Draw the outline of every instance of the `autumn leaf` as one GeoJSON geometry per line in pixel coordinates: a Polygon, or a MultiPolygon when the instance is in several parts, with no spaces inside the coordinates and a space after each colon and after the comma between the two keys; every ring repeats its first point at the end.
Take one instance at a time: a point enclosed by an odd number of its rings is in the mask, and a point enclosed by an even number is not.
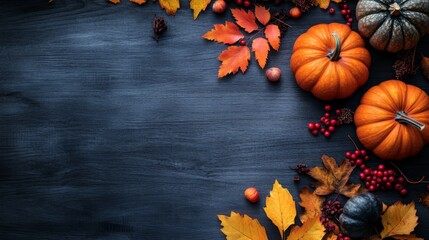
{"type": "MultiPolygon", "coordinates": [[[[314,2],[316,6],[319,5],[319,7],[323,9],[327,9],[329,7],[330,1],[330,0],[314,0],[314,2]]],[[[343,0],[331,0],[333,1],[337,3],[339,3],[343,0]]]]}
{"type": "Polygon", "coordinates": [[[271,19],[271,15],[269,11],[269,9],[267,9],[264,7],[259,5],[255,5],[255,15],[258,21],[265,26],[270,20],[271,19]]]}
{"type": "Polygon", "coordinates": [[[268,42],[265,38],[260,37],[255,39],[254,39],[252,43],[252,50],[255,54],[256,59],[258,62],[260,67],[263,68],[265,67],[267,61],[268,55],[268,53],[270,49],[268,42]]]}
{"type": "Polygon", "coordinates": [[[158,0],[161,7],[162,8],[167,12],[167,14],[171,15],[175,15],[177,10],[178,9],[180,8],[180,4],[179,0],[158,0]]]}
{"type": "Polygon", "coordinates": [[[129,0],[132,2],[140,5],[146,3],[147,0],[129,0]]]}
{"type": "Polygon", "coordinates": [[[409,204],[404,204],[399,201],[394,204],[390,206],[382,216],[382,220],[383,230],[380,234],[380,237],[383,239],[387,237],[390,237],[398,235],[408,235],[413,232],[416,226],[418,225],[416,211],[414,201],[409,204]]]}
{"type": "Polygon", "coordinates": [[[248,47],[246,46],[230,46],[219,55],[218,60],[222,62],[222,63],[219,69],[218,75],[219,79],[231,73],[236,74],[240,68],[243,73],[247,70],[249,59],[250,61],[250,51],[248,47]]]}
{"type": "Polygon", "coordinates": [[[420,199],[420,202],[427,207],[429,207],[429,193],[425,193],[425,195],[424,193],[420,199]]]}
{"type": "Polygon", "coordinates": [[[391,237],[398,240],[425,240],[422,238],[416,237],[416,235],[412,235],[414,234],[410,235],[396,235],[391,237]]]}
{"type": "Polygon", "coordinates": [[[218,217],[221,222],[222,227],[221,231],[226,235],[227,240],[238,240],[242,239],[257,240],[268,240],[265,229],[258,221],[257,219],[253,219],[246,215],[242,216],[239,214],[232,211],[230,217],[223,215],[218,215],[218,217]]]}
{"type": "Polygon", "coordinates": [[[120,0],[109,0],[109,2],[116,4],[120,3],[120,0]]]}
{"type": "Polygon", "coordinates": [[[301,202],[299,202],[299,205],[305,209],[305,211],[300,217],[301,222],[303,223],[307,221],[307,219],[312,218],[316,216],[321,215],[321,208],[324,201],[324,198],[317,195],[311,192],[308,188],[304,187],[303,187],[300,192],[299,197],[300,195],[301,202]]]}
{"type": "Polygon", "coordinates": [[[213,29],[210,30],[210,31],[203,35],[203,38],[221,43],[228,44],[233,44],[244,37],[239,28],[237,25],[231,22],[226,21],[225,25],[219,24],[215,24],[213,29]]]}
{"type": "Polygon", "coordinates": [[[360,184],[355,184],[347,183],[352,172],[354,168],[352,167],[350,163],[347,159],[342,162],[340,166],[338,166],[335,159],[326,155],[322,155],[322,160],[324,167],[317,167],[311,168],[308,174],[319,181],[316,185],[317,186],[313,194],[322,195],[327,195],[336,192],[343,195],[347,197],[352,197],[357,194],[363,191],[360,187],[360,184]]]}
{"type": "Polygon", "coordinates": [[[264,210],[267,216],[273,223],[273,224],[277,226],[280,232],[282,239],[284,232],[288,229],[290,225],[294,224],[294,220],[296,216],[296,210],[295,203],[293,200],[292,196],[286,188],[283,188],[281,184],[277,180],[276,179],[272,189],[270,192],[270,196],[266,198],[266,206],[264,210]]]}
{"type": "Polygon", "coordinates": [[[265,31],[265,36],[273,49],[277,51],[279,50],[280,44],[280,30],[278,26],[274,24],[269,24],[271,25],[267,25],[265,31]]]}
{"type": "Polygon", "coordinates": [[[423,75],[429,80],[429,57],[427,57],[423,56],[421,62],[421,67],[423,75]]]}
{"type": "Polygon", "coordinates": [[[325,234],[325,228],[322,224],[320,220],[320,217],[321,216],[317,215],[307,221],[301,226],[294,226],[291,230],[287,240],[318,240],[323,239],[323,238],[325,234]]]}
{"type": "Polygon", "coordinates": [[[236,19],[236,23],[241,27],[247,32],[250,33],[258,29],[258,25],[257,25],[255,20],[255,16],[252,11],[249,10],[247,13],[246,10],[242,9],[231,9],[232,14],[235,19],[236,19]]]}
{"type": "Polygon", "coordinates": [[[190,7],[193,11],[193,14],[194,20],[197,19],[198,16],[200,12],[205,10],[208,5],[211,1],[212,0],[190,0],[190,7]]]}

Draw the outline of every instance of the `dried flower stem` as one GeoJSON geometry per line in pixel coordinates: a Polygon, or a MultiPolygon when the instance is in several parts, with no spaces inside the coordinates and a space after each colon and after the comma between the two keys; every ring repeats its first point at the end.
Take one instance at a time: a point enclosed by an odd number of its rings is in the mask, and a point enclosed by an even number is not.
{"type": "Polygon", "coordinates": [[[392,162],[390,162],[390,163],[404,178],[408,183],[413,184],[425,183],[429,183],[429,180],[425,180],[425,176],[423,176],[420,180],[416,181],[410,180],[396,164],[392,162]]]}
{"type": "Polygon", "coordinates": [[[360,150],[357,145],[355,141],[354,141],[350,135],[347,135],[348,137],[355,147],[356,150],[360,150]]]}

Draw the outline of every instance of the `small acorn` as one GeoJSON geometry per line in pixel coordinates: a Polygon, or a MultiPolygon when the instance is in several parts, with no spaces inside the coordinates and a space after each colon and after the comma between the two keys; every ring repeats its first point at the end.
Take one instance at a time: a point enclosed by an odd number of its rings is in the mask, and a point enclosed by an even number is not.
{"type": "Polygon", "coordinates": [[[270,67],[272,68],[267,69],[265,74],[268,81],[272,82],[276,82],[280,79],[281,75],[281,70],[279,68],[275,67],[270,67]]]}
{"type": "Polygon", "coordinates": [[[226,2],[223,0],[217,0],[217,1],[213,3],[212,7],[212,11],[217,14],[221,14],[225,12],[226,8],[226,2]]]}
{"type": "Polygon", "coordinates": [[[248,188],[244,191],[245,198],[249,201],[249,202],[254,203],[258,202],[260,197],[258,192],[256,188],[252,187],[248,188]]]}

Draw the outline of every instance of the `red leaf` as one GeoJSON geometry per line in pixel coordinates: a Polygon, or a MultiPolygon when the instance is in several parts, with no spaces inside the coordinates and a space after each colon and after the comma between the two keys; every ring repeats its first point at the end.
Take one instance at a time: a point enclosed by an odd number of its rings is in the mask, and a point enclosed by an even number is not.
{"type": "Polygon", "coordinates": [[[262,6],[256,5],[255,6],[255,13],[256,17],[261,24],[265,25],[270,21],[271,17],[269,10],[262,6]]]}
{"type": "Polygon", "coordinates": [[[265,31],[265,35],[272,48],[277,51],[279,50],[280,44],[280,31],[277,25],[271,24],[269,25],[267,25],[265,31]]]}
{"type": "Polygon", "coordinates": [[[236,20],[236,23],[241,27],[247,32],[250,33],[258,29],[258,25],[257,25],[255,20],[255,16],[252,11],[249,10],[247,13],[244,9],[231,9],[232,14],[236,20]]]}
{"type": "Polygon", "coordinates": [[[231,22],[226,21],[225,25],[219,24],[215,24],[213,29],[203,35],[203,38],[221,43],[228,44],[233,44],[244,37],[239,28],[237,25],[231,22]]]}
{"type": "Polygon", "coordinates": [[[255,56],[257,61],[258,61],[260,67],[263,68],[265,67],[267,61],[268,55],[268,53],[270,49],[268,42],[265,38],[260,37],[255,39],[254,39],[252,43],[252,51],[255,52],[255,56]]]}
{"type": "Polygon", "coordinates": [[[236,74],[240,68],[243,73],[247,70],[249,59],[250,61],[250,51],[248,47],[246,46],[230,46],[219,55],[218,60],[222,62],[222,63],[219,69],[218,75],[219,79],[231,73],[236,74]]]}

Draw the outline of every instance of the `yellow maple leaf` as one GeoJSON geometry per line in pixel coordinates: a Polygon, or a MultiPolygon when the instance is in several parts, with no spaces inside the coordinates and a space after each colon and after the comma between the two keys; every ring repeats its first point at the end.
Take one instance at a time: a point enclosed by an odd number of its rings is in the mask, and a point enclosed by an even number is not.
{"type": "Polygon", "coordinates": [[[426,193],[422,195],[420,199],[420,202],[427,207],[429,207],[429,193],[426,193]]]}
{"type": "Polygon", "coordinates": [[[409,204],[404,204],[399,201],[388,207],[386,211],[382,216],[382,220],[383,230],[380,234],[382,239],[393,236],[398,235],[410,235],[418,224],[418,218],[416,214],[415,204],[413,201],[409,204]]]}
{"type": "Polygon", "coordinates": [[[257,219],[253,219],[246,215],[242,216],[239,214],[232,211],[230,217],[223,215],[218,215],[219,220],[220,220],[223,227],[221,230],[226,236],[227,240],[239,240],[243,239],[254,240],[268,240],[265,229],[259,222],[257,219]]]}
{"type": "Polygon", "coordinates": [[[272,189],[270,192],[270,196],[266,198],[266,206],[264,210],[267,216],[273,223],[273,224],[277,226],[280,232],[282,239],[283,239],[284,232],[288,229],[290,225],[294,224],[294,220],[296,216],[296,210],[295,203],[293,200],[292,196],[289,191],[280,184],[276,179],[272,189]]]}
{"type": "Polygon", "coordinates": [[[391,237],[395,239],[398,240],[425,240],[422,238],[417,237],[413,234],[409,235],[396,235],[391,237]]]}
{"type": "Polygon", "coordinates": [[[301,226],[295,226],[292,228],[287,240],[318,240],[323,239],[323,238],[325,234],[325,229],[320,220],[320,217],[321,216],[317,215],[307,221],[301,226]]]}
{"type": "Polygon", "coordinates": [[[179,0],[159,0],[159,3],[162,8],[167,12],[167,14],[171,15],[175,15],[177,10],[178,9],[180,8],[180,4],[179,0]]]}
{"type": "MultiPolygon", "coordinates": [[[[319,5],[319,7],[323,9],[327,9],[330,3],[330,0],[314,0],[314,2],[316,6],[319,5]]],[[[331,0],[337,3],[341,2],[343,0],[331,0]]]]}
{"type": "Polygon", "coordinates": [[[140,5],[146,3],[147,0],[129,0],[132,2],[140,5]]]}
{"type": "Polygon", "coordinates": [[[303,223],[307,221],[307,219],[312,218],[318,215],[321,215],[321,208],[324,201],[324,198],[317,195],[311,192],[308,188],[304,187],[301,190],[299,195],[301,199],[301,202],[299,202],[299,205],[305,209],[305,211],[300,217],[301,222],[303,223]]]}
{"type": "Polygon", "coordinates": [[[211,1],[212,0],[190,0],[190,7],[193,11],[193,14],[194,20],[197,18],[200,12],[205,10],[208,5],[211,1]]]}

